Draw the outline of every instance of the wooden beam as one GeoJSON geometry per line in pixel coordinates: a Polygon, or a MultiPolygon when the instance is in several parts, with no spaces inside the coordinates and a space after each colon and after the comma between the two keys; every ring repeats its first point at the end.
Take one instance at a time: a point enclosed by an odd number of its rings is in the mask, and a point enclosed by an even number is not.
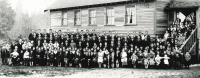
{"type": "Polygon", "coordinates": [[[197,32],[196,36],[197,34],[197,43],[196,48],[197,52],[196,50],[197,54],[198,63],[200,61],[199,52],[200,48],[199,50],[199,39],[200,35],[199,37],[200,33],[199,35],[200,27],[199,28],[200,24],[200,16],[199,18],[200,12],[200,8],[199,6],[196,12],[196,22],[197,32]]]}
{"type": "Polygon", "coordinates": [[[157,32],[157,4],[155,0],[154,2],[154,33],[156,36],[157,32]]]}

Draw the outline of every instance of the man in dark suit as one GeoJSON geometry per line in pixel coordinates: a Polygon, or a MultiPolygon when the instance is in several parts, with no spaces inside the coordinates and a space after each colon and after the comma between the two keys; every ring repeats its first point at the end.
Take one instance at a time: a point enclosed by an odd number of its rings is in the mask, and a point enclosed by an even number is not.
{"type": "Polygon", "coordinates": [[[148,35],[148,31],[145,32],[145,39],[146,37],[145,41],[145,45],[146,43],[145,47],[148,46],[150,46],[151,39],[149,33],[148,35]]]}
{"type": "Polygon", "coordinates": [[[65,43],[66,39],[64,36],[64,34],[62,34],[60,39],[60,43],[58,44],[65,43]]]}
{"type": "Polygon", "coordinates": [[[51,34],[53,38],[54,34],[52,30],[53,29],[49,29],[49,33],[47,35],[49,39],[51,34]]]}
{"type": "Polygon", "coordinates": [[[20,51],[22,50],[22,46],[23,44],[22,39],[19,39],[19,43],[17,44],[19,52],[20,51]]]}
{"type": "Polygon", "coordinates": [[[4,66],[7,62],[6,57],[6,52],[7,54],[6,49],[6,47],[4,45],[1,50],[1,53],[2,63],[4,66]]]}
{"type": "Polygon", "coordinates": [[[34,40],[33,35],[34,37],[34,30],[31,30],[31,33],[29,35],[29,40],[34,40]]]}
{"type": "Polygon", "coordinates": [[[46,29],[43,29],[42,37],[43,39],[45,35],[47,35],[46,29]]]}
{"type": "Polygon", "coordinates": [[[37,39],[40,34],[42,37],[41,29],[38,29],[37,32],[36,36],[37,34],[37,39]]]}

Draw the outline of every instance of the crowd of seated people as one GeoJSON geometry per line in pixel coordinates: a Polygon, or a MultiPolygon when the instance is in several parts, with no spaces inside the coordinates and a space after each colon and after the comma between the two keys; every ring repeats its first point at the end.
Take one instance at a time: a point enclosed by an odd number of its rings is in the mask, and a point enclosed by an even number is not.
{"type": "Polygon", "coordinates": [[[19,39],[16,41],[12,41],[11,45],[8,43],[2,47],[1,51],[2,63],[4,64],[16,66],[20,65],[31,66],[52,66],[75,67],[84,67],[93,68],[97,67],[102,68],[102,67],[107,68],[117,68],[121,67],[136,68],[146,68],[144,69],[153,68],[167,68],[180,69],[184,67],[189,68],[191,57],[188,51],[185,53],[181,52],[180,47],[185,40],[189,36],[188,34],[194,29],[190,23],[190,25],[186,23],[185,24],[174,22],[172,26],[170,26],[164,35],[164,38],[154,37],[156,38],[151,38],[148,32],[136,34],[136,32],[131,33],[126,35],[121,35],[116,32],[111,32],[107,33],[105,32],[101,34],[98,32],[86,30],[86,33],[82,30],[77,29],[76,32],[71,33],[71,32],[64,33],[60,30],[57,32],[50,29],[48,33],[45,29],[41,32],[40,28],[36,31],[32,30],[27,39],[19,39]]]}

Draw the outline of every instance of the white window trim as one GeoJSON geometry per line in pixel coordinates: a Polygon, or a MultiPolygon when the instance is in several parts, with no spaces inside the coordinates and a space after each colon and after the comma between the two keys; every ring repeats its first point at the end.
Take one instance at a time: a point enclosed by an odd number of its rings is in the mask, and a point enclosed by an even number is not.
{"type": "Polygon", "coordinates": [[[135,4],[133,5],[129,5],[125,6],[125,8],[124,15],[125,13],[124,18],[125,16],[124,21],[125,19],[124,23],[125,27],[127,25],[136,26],[137,24],[137,5],[135,4]],[[136,23],[134,24],[127,24],[126,12],[127,8],[128,7],[135,7],[135,19],[136,23]]]}
{"type": "Polygon", "coordinates": [[[115,8],[113,7],[106,7],[104,13],[105,11],[105,16],[104,19],[105,17],[104,25],[107,26],[115,26],[115,8]],[[107,9],[113,9],[114,13],[114,17],[113,15],[114,19],[114,23],[112,24],[108,24],[107,21],[107,9]]]}
{"type": "Polygon", "coordinates": [[[82,14],[81,9],[77,9],[75,10],[74,11],[74,26],[81,26],[82,24],[82,14]],[[75,17],[76,13],[75,12],[79,10],[80,12],[80,25],[75,24],[76,20],[75,22],[75,17]]]}
{"type": "Polygon", "coordinates": [[[89,9],[88,10],[88,25],[91,26],[97,25],[97,12],[96,8],[91,8],[89,9]],[[95,10],[96,16],[95,15],[96,20],[96,24],[90,24],[90,12],[91,10],[95,10]]]}
{"type": "Polygon", "coordinates": [[[67,11],[62,11],[62,26],[68,26],[68,13],[67,11]],[[67,24],[67,25],[64,25],[64,21],[65,17],[64,19],[64,13],[67,13],[67,19],[66,17],[67,22],[66,20],[67,24]]]}

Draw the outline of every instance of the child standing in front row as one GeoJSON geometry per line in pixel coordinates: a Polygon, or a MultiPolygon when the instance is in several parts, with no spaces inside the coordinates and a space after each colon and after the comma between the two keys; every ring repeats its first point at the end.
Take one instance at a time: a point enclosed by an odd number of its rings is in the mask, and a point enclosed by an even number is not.
{"type": "Polygon", "coordinates": [[[27,66],[28,64],[29,58],[29,54],[28,50],[26,50],[23,57],[24,59],[24,65],[27,66]]]}
{"type": "Polygon", "coordinates": [[[169,59],[170,59],[165,53],[164,58],[164,65],[166,69],[169,67],[169,59]]]}
{"type": "Polygon", "coordinates": [[[29,54],[29,62],[30,66],[33,66],[33,50],[31,50],[29,54]]]}

